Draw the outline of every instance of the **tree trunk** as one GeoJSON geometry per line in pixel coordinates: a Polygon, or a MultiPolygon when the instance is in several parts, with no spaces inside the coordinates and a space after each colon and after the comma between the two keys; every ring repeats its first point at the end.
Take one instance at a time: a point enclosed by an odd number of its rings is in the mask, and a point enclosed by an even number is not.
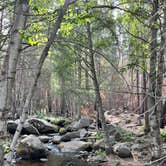
{"type": "Polygon", "coordinates": [[[13,26],[11,32],[10,40],[9,43],[8,50],[7,54],[4,59],[3,66],[1,73],[0,90],[0,107],[1,117],[2,119],[6,119],[7,112],[11,111],[12,99],[12,90],[14,86],[15,81],[16,69],[17,63],[19,58],[21,46],[21,36],[19,32],[19,30],[25,30],[25,27],[27,16],[25,13],[28,13],[29,5],[28,6],[29,1],[27,0],[18,0],[16,6],[16,14],[13,26]]]}
{"type": "Polygon", "coordinates": [[[147,104],[147,93],[146,95],[147,91],[146,85],[147,87],[146,83],[147,85],[146,78],[146,73],[145,69],[146,65],[145,67],[145,63],[144,61],[144,65],[143,78],[143,101],[144,99],[143,104],[143,113],[145,113],[144,117],[145,125],[144,130],[145,134],[149,133],[150,129],[149,120],[149,114],[147,104]]]}
{"type": "Polygon", "coordinates": [[[98,112],[100,121],[102,125],[103,133],[104,131],[105,147],[106,153],[110,153],[111,147],[109,141],[110,143],[109,137],[109,133],[107,132],[107,128],[105,120],[103,107],[102,104],[102,98],[101,98],[99,85],[96,73],[95,65],[94,60],[94,54],[92,41],[91,34],[90,24],[91,23],[87,22],[87,31],[88,41],[89,53],[90,65],[90,69],[92,77],[92,79],[95,91],[96,99],[96,108],[98,112]]]}
{"type": "Polygon", "coordinates": [[[161,154],[160,139],[160,125],[159,121],[160,117],[159,111],[157,111],[156,104],[156,70],[157,52],[157,32],[158,30],[156,26],[158,17],[157,11],[158,13],[158,0],[154,0],[153,3],[152,15],[151,24],[151,38],[150,49],[151,53],[150,60],[150,64],[149,83],[149,95],[150,93],[149,100],[149,109],[151,109],[150,116],[150,135],[152,140],[151,145],[152,150],[151,151],[152,159],[160,158],[161,154]]]}
{"type": "Polygon", "coordinates": [[[140,101],[139,87],[140,86],[139,83],[140,83],[139,74],[139,64],[138,66],[139,62],[138,61],[136,72],[136,78],[137,84],[136,82],[137,92],[137,104],[139,116],[138,119],[138,125],[141,125],[141,120],[140,113],[141,115],[140,101]]]}
{"type": "Polygon", "coordinates": [[[3,166],[4,160],[3,162],[4,158],[4,150],[2,145],[0,145],[0,166],[3,166]]]}
{"type": "MultiPolygon", "coordinates": [[[[158,71],[158,90],[157,88],[158,92],[158,97],[162,97],[162,86],[163,82],[164,68],[164,60],[166,53],[166,47],[165,49],[166,45],[166,1],[164,1],[164,5],[162,6],[164,6],[163,10],[164,14],[164,19],[162,27],[161,36],[160,52],[159,56],[158,71]]],[[[165,101],[163,105],[163,101],[160,100],[158,107],[158,111],[161,111],[160,127],[163,128],[164,128],[165,124],[165,120],[166,112],[165,107],[166,109],[166,103],[165,101]]]]}
{"type": "Polygon", "coordinates": [[[51,30],[50,36],[47,43],[46,44],[41,54],[37,68],[36,72],[35,73],[34,79],[29,91],[28,95],[26,99],[25,104],[23,108],[22,114],[20,118],[20,123],[18,125],[15,133],[10,147],[11,151],[9,155],[8,154],[7,162],[5,166],[10,166],[12,158],[13,158],[14,150],[15,147],[20,134],[24,123],[26,119],[28,112],[32,97],[36,88],[39,77],[40,76],[42,67],[46,58],[48,54],[48,52],[50,48],[53,43],[57,33],[59,29],[63,18],[67,10],[69,5],[77,1],[75,0],[66,0],[63,6],[60,10],[60,12],[57,20],[52,31],[51,30]]]}

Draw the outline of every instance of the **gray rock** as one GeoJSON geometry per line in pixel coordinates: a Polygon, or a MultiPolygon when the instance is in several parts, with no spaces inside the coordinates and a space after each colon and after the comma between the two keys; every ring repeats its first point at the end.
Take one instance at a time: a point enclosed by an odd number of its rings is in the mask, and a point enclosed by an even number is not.
{"type": "Polygon", "coordinates": [[[41,142],[39,138],[34,135],[30,135],[20,141],[18,144],[17,148],[16,149],[17,156],[22,158],[23,159],[27,160],[28,159],[36,159],[43,158],[47,157],[48,152],[46,146],[41,142]]]}
{"type": "Polygon", "coordinates": [[[88,135],[88,131],[85,129],[81,129],[80,132],[80,137],[81,139],[87,136],[88,135]]]}
{"type": "Polygon", "coordinates": [[[105,156],[97,155],[95,156],[91,156],[89,159],[89,161],[94,162],[100,163],[107,162],[107,160],[105,156]]]}
{"type": "Polygon", "coordinates": [[[58,132],[59,129],[58,126],[54,125],[50,123],[45,120],[36,118],[31,118],[27,120],[27,121],[35,127],[39,132],[39,133],[43,133],[41,134],[46,133],[51,133],[58,132]]]}
{"type": "Polygon", "coordinates": [[[93,149],[95,150],[99,150],[100,149],[105,150],[105,144],[103,139],[101,140],[97,140],[93,145],[93,149]]]}
{"type": "Polygon", "coordinates": [[[49,142],[50,138],[49,136],[43,135],[41,136],[39,136],[40,141],[44,143],[45,143],[49,142]]]}
{"type": "MultiPolygon", "coordinates": [[[[39,133],[37,129],[32,125],[26,121],[23,126],[23,128],[21,134],[33,134],[38,135],[39,133]]],[[[12,120],[11,120],[7,122],[7,131],[12,134],[14,134],[18,125],[19,121],[19,120],[14,121],[12,120]]]]}
{"type": "Polygon", "coordinates": [[[118,160],[111,160],[111,164],[113,164],[110,166],[120,166],[120,161],[118,160]]]}
{"type": "Polygon", "coordinates": [[[81,118],[80,120],[73,123],[72,128],[76,130],[78,130],[84,128],[88,128],[90,124],[90,120],[87,118],[81,118]]]}
{"type": "Polygon", "coordinates": [[[72,131],[74,132],[69,132],[62,136],[61,140],[65,142],[68,141],[69,141],[75,138],[80,138],[80,131],[72,131]]]}
{"type": "Polygon", "coordinates": [[[118,130],[114,125],[109,124],[108,126],[107,124],[107,129],[109,133],[110,136],[114,136],[114,137],[116,141],[120,141],[122,137],[122,133],[119,131],[118,130]]]}
{"type": "Polygon", "coordinates": [[[92,144],[88,142],[81,141],[75,140],[71,140],[73,141],[65,142],[60,143],[59,148],[60,146],[61,152],[77,152],[87,150],[92,147],[92,144]]]}
{"type": "Polygon", "coordinates": [[[61,142],[62,136],[55,136],[52,138],[52,142],[56,144],[59,144],[61,142]]]}
{"type": "Polygon", "coordinates": [[[130,145],[127,143],[118,143],[114,145],[113,148],[114,153],[118,155],[118,156],[123,158],[127,158],[132,156],[131,153],[130,145]]]}
{"type": "Polygon", "coordinates": [[[139,144],[135,144],[131,146],[132,151],[133,150],[136,150],[141,152],[143,148],[143,146],[139,144]]]}

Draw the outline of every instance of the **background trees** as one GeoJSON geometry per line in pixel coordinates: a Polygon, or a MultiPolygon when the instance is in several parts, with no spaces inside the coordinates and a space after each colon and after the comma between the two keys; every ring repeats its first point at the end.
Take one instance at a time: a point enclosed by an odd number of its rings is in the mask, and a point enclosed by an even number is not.
{"type": "MultiPolygon", "coordinates": [[[[9,0],[0,3],[0,35],[2,40],[0,41],[1,67],[0,96],[0,110],[3,114],[6,111],[14,116],[22,117],[21,123],[24,122],[26,115],[41,114],[45,113],[54,115],[69,116],[73,118],[78,118],[86,112],[95,119],[96,117],[95,109],[99,114],[99,118],[103,123],[106,138],[107,136],[104,119],[104,110],[119,109],[124,109],[139,113],[139,125],[141,125],[140,120],[143,115],[145,119],[145,133],[149,132],[155,141],[152,157],[158,158],[161,153],[159,132],[160,120],[164,121],[165,110],[163,108],[165,93],[164,83],[165,65],[164,61],[165,55],[165,1],[156,0],[147,2],[143,0],[135,1],[124,0],[112,1],[108,0],[100,1],[77,1],[72,0],[60,1],[55,2],[42,0],[19,0],[15,3],[9,0]]],[[[22,124],[19,125],[19,134],[22,124]]]]}

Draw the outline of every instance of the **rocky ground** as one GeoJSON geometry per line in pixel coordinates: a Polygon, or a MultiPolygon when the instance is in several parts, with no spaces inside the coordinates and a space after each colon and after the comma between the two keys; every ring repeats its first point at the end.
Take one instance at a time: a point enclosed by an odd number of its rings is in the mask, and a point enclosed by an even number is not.
{"type": "MultiPolygon", "coordinates": [[[[87,161],[91,163],[97,163],[97,165],[118,166],[139,166],[144,165],[149,162],[150,158],[150,153],[148,145],[148,139],[143,134],[143,127],[137,125],[138,116],[134,114],[126,112],[117,113],[115,112],[106,112],[105,115],[108,123],[107,126],[109,130],[110,138],[110,142],[112,146],[113,152],[110,156],[106,156],[103,137],[103,133],[100,131],[96,132],[96,128],[94,123],[86,117],[82,118],[78,121],[71,122],[73,121],[64,118],[36,117],[32,117],[28,119],[25,123],[22,131],[22,135],[17,145],[16,152],[16,158],[14,161],[22,159],[27,160],[33,160],[41,158],[46,158],[51,153],[55,155],[58,154],[67,154],[73,156],[78,159],[82,159],[87,161]]],[[[13,134],[15,131],[19,120],[14,121],[10,120],[7,125],[9,133],[13,134]]],[[[8,150],[6,145],[6,151],[8,150]]]]}

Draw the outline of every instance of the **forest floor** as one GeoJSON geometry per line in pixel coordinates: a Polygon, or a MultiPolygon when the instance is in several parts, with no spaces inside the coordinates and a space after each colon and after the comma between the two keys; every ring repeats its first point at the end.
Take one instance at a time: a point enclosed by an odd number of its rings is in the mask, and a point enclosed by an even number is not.
{"type": "MultiPolygon", "coordinates": [[[[119,128],[121,133],[122,131],[122,134],[124,130],[127,135],[125,138],[122,142],[131,142],[132,145],[141,146],[141,150],[131,151],[132,153],[132,157],[128,158],[120,158],[119,156],[112,154],[106,157],[108,162],[105,164],[102,165],[105,166],[144,166],[146,162],[147,163],[150,163],[150,154],[149,139],[148,137],[144,135],[144,119],[142,116],[141,121],[141,125],[138,125],[138,114],[136,114],[132,112],[125,111],[119,112],[119,109],[118,112],[106,112],[105,116],[106,118],[107,123],[109,123],[115,126],[119,126],[116,128],[119,128]],[[133,134],[133,135],[131,134],[132,132],[133,134]]],[[[1,143],[4,142],[4,144],[8,144],[9,145],[11,137],[9,137],[9,138],[5,140],[2,138],[0,140],[1,143]]],[[[163,144],[165,147],[164,149],[166,150],[166,141],[163,141],[163,144]]],[[[166,162],[161,164],[160,166],[166,166],[166,162]]],[[[159,165],[151,164],[147,164],[150,166],[157,166],[159,165]]],[[[166,127],[164,130],[166,134],[166,127]]]]}
{"type": "MultiPolygon", "coordinates": [[[[119,166],[143,166],[147,164],[148,165],[155,166],[155,164],[150,164],[149,159],[150,161],[150,153],[148,145],[149,142],[147,137],[144,134],[144,117],[140,118],[141,122],[141,125],[138,124],[138,121],[139,115],[135,113],[126,111],[122,111],[124,112],[112,112],[107,114],[106,117],[107,122],[111,123],[109,124],[117,125],[124,130],[130,133],[130,132],[135,134],[136,136],[135,140],[132,141],[132,143],[136,144],[140,143],[144,146],[143,151],[139,153],[140,152],[135,153],[132,158],[121,158],[116,155],[111,155],[107,157],[108,161],[107,165],[110,166],[118,165],[119,162],[119,166]]],[[[166,166],[166,161],[160,165],[161,166],[166,166]]],[[[163,143],[164,148],[166,144],[164,140],[163,143]]],[[[166,127],[162,130],[166,132],[166,127]]]]}

